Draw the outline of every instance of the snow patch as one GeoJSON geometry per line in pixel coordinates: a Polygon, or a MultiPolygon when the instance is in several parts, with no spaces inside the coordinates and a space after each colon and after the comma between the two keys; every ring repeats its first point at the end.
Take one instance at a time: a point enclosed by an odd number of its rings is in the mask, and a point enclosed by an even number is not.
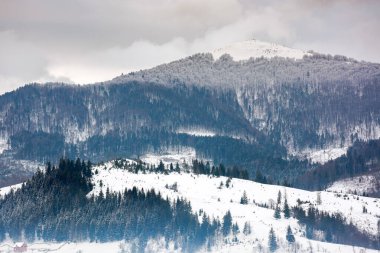
{"type": "Polygon", "coordinates": [[[194,148],[188,147],[181,147],[177,149],[170,149],[166,151],[164,151],[160,153],[149,153],[142,156],[139,158],[144,162],[150,164],[158,165],[161,161],[166,165],[170,164],[171,162],[174,166],[177,163],[181,165],[182,164],[192,164],[192,161],[196,159],[197,158],[196,151],[194,148]]]}
{"type": "MultiPolygon", "coordinates": [[[[285,241],[285,237],[287,226],[291,226],[297,242],[297,252],[378,252],[374,250],[317,241],[305,239],[305,228],[299,225],[298,221],[294,218],[286,219],[277,219],[273,217],[274,209],[260,207],[259,204],[274,204],[278,192],[282,191],[282,196],[286,196],[290,206],[297,205],[297,199],[308,202],[301,205],[305,210],[311,205],[322,211],[333,213],[339,212],[362,231],[377,235],[377,223],[380,212],[380,201],[375,198],[363,197],[350,194],[344,196],[331,192],[321,192],[321,204],[317,203],[317,193],[275,185],[266,185],[247,180],[232,178],[227,188],[227,177],[213,177],[205,175],[197,175],[190,173],[172,173],[168,174],[144,173],[135,174],[115,167],[115,161],[111,161],[104,164],[92,167],[93,171],[98,170],[98,173],[93,176],[94,189],[89,194],[97,195],[108,187],[110,191],[119,192],[135,187],[146,190],[153,189],[164,198],[168,197],[172,201],[178,198],[184,198],[190,201],[194,212],[198,213],[202,210],[212,217],[222,219],[223,215],[229,210],[231,211],[233,222],[238,224],[240,231],[238,235],[238,242],[232,242],[228,240],[219,240],[209,251],[203,248],[198,252],[265,252],[268,244],[268,234],[271,227],[275,230],[280,248],[277,252],[294,252],[285,241]],[[252,233],[245,236],[242,232],[245,222],[249,222],[252,227],[252,233]],[[247,205],[240,204],[240,198],[245,190],[249,200],[247,205]],[[177,190],[165,186],[177,183],[177,190]],[[366,206],[368,213],[362,213],[362,206],[366,206]]],[[[132,245],[127,242],[119,241],[106,243],[84,242],[72,243],[74,242],[56,243],[39,242],[28,244],[28,250],[35,252],[46,252],[53,251],[59,253],[79,252],[86,253],[108,252],[112,253],[121,252],[123,248],[127,253],[132,245]]],[[[174,251],[173,244],[169,242],[169,249],[159,238],[148,242],[148,252],[180,252],[181,250],[174,251]]],[[[14,242],[6,241],[0,244],[0,250],[7,252],[13,250],[14,242]]],[[[0,189],[1,194],[20,187],[20,183],[11,187],[5,187],[0,189]]],[[[134,160],[122,160],[129,163],[134,163],[134,160]]]]}
{"type": "MultiPolygon", "coordinates": [[[[120,241],[114,242],[99,243],[95,242],[73,242],[53,243],[47,242],[27,243],[28,251],[26,252],[44,253],[48,252],[63,253],[105,253],[133,252],[131,243],[120,241]]],[[[334,253],[338,252],[353,253],[363,252],[370,253],[374,253],[379,251],[359,247],[321,242],[308,240],[297,236],[296,239],[300,248],[296,249],[282,247],[275,252],[315,252],[334,253]]],[[[267,252],[265,249],[267,245],[262,244],[262,241],[249,242],[249,241],[243,239],[242,241],[235,243],[221,243],[217,245],[209,250],[201,249],[197,252],[224,253],[239,252],[243,253],[247,252],[267,252]]],[[[181,249],[174,250],[174,244],[170,242],[169,244],[169,248],[166,248],[166,244],[164,240],[149,240],[145,252],[181,253],[181,249]]],[[[10,241],[5,241],[0,246],[0,252],[14,252],[14,243],[10,241]]],[[[285,241],[281,238],[277,238],[280,242],[285,241]]]]}
{"type": "Polygon", "coordinates": [[[190,173],[177,173],[173,172],[168,174],[144,173],[137,174],[129,172],[127,170],[110,167],[107,164],[92,168],[98,170],[98,174],[93,176],[94,189],[89,195],[93,194],[98,195],[101,191],[105,192],[107,187],[112,191],[119,192],[136,187],[140,189],[153,189],[165,198],[167,197],[171,200],[182,198],[189,200],[195,212],[202,210],[212,217],[221,219],[229,209],[234,220],[242,230],[246,221],[250,222],[254,226],[251,241],[257,238],[265,243],[271,226],[276,227],[276,234],[285,235],[287,226],[291,225],[296,236],[302,237],[304,230],[295,218],[277,220],[273,217],[274,211],[270,209],[262,207],[258,204],[274,205],[278,192],[282,191],[282,196],[286,196],[290,206],[296,206],[298,198],[306,203],[301,205],[306,210],[311,204],[322,211],[333,213],[340,213],[360,230],[373,235],[377,234],[377,222],[380,215],[380,199],[351,195],[343,196],[339,194],[325,191],[321,192],[321,204],[317,204],[317,193],[298,189],[274,185],[266,185],[247,180],[232,178],[227,188],[227,177],[213,177],[205,175],[197,175],[190,173]],[[240,199],[245,190],[250,202],[246,205],[240,204],[240,199]],[[177,183],[177,191],[175,191],[166,186],[177,183]],[[364,205],[367,209],[368,213],[361,212],[364,205]]]}
{"type": "Polygon", "coordinates": [[[270,58],[279,57],[297,59],[302,59],[306,55],[311,55],[304,51],[283,46],[277,44],[264,42],[256,40],[249,40],[246,41],[234,43],[225,47],[214,50],[212,54],[215,60],[219,59],[222,55],[227,54],[231,56],[235,61],[247,60],[251,58],[261,58],[259,57],[270,58]]]}
{"type": "Polygon", "coordinates": [[[181,134],[186,134],[194,136],[207,137],[212,137],[216,135],[216,133],[210,130],[204,129],[178,129],[176,132],[176,133],[181,134]]]}
{"type": "Polygon", "coordinates": [[[18,184],[17,184],[5,187],[0,188],[0,197],[1,197],[7,194],[12,190],[16,191],[17,189],[21,188],[22,184],[22,183],[18,184]]]}
{"type": "Polygon", "coordinates": [[[351,193],[349,194],[355,193],[359,194],[375,192],[379,186],[380,182],[377,180],[375,176],[369,175],[362,175],[364,176],[359,176],[345,179],[334,182],[327,190],[328,191],[340,193],[351,193]]]}
{"type": "Polygon", "coordinates": [[[305,150],[295,155],[300,158],[309,160],[313,163],[319,163],[323,164],[331,160],[333,160],[341,156],[346,154],[348,147],[341,147],[337,148],[329,148],[320,150],[310,149],[305,150]]]}
{"type": "Polygon", "coordinates": [[[1,154],[6,150],[8,149],[8,139],[4,138],[0,138],[0,154],[1,154]]]}

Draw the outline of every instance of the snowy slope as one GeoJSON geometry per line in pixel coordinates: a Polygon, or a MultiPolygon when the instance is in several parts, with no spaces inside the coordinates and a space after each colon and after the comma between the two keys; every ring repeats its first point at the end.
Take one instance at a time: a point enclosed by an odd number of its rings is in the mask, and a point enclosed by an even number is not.
{"type": "Polygon", "coordinates": [[[228,54],[236,61],[247,60],[250,58],[258,58],[262,57],[267,58],[280,57],[296,59],[302,59],[306,55],[310,54],[301,50],[289,48],[284,46],[272,43],[264,42],[256,40],[249,40],[247,41],[239,42],[231,44],[225,47],[214,50],[212,54],[215,60],[219,58],[224,54],[228,54]]]}
{"type": "MultiPolygon", "coordinates": [[[[321,192],[321,204],[317,204],[317,193],[274,185],[266,185],[247,180],[231,179],[229,187],[225,186],[228,178],[224,177],[215,177],[204,175],[197,175],[190,173],[180,173],[172,172],[167,175],[148,172],[136,174],[115,166],[115,161],[102,164],[93,167],[94,174],[93,178],[94,188],[88,195],[99,194],[101,190],[105,192],[107,188],[116,192],[135,187],[146,190],[153,189],[172,200],[182,197],[190,201],[194,212],[205,211],[209,216],[221,219],[227,211],[231,211],[233,222],[237,222],[241,232],[245,222],[249,222],[252,227],[251,235],[238,234],[238,242],[233,242],[230,237],[227,241],[221,240],[212,248],[212,252],[265,252],[268,244],[268,235],[270,228],[274,227],[281,249],[277,252],[293,251],[285,241],[286,227],[290,225],[296,238],[297,252],[360,252],[361,248],[305,239],[305,228],[299,225],[297,220],[293,218],[287,219],[283,217],[279,219],[273,218],[274,210],[268,208],[260,207],[261,204],[274,205],[279,191],[286,197],[290,206],[296,206],[298,198],[302,201],[308,201],[319,209],[332,213],[341,213],[362,231],[375,235],[377,231],[377,222],[380,215],[380,203],[379,199],[350,195],[344,196],[331,192],[321,192]],[[240,204],[240,199],[245,190],[250,202],[246,205],[240,204]],[[367,207],[368,213],[362,214],[362,206],[367,207]],[[177,183],[177,191],[170,186],[177,183]]],[[[33,243],[29,245],[30,252],[46,252],[51,251],[63,253],[70,252],[94,253],[99,252],[120,252],[121,247],[129,248],[128,243],[123,242],[101,243],[79,242],[81,243],[33,243]]],[[[173,250],[164,250],[164,246],[159,239],[148,243],[153,252],[176,252],[173,250]]],[[[13,242],[6,241],[0,244],[0,250],[12,249],[13,242]]],[[[9,191],[10,187],[0,189],[1,195],[9,191]]],[[[129,164],[135,163],[132,159],[124,161],[129,164]]],[[[367,248],[364,252],[376,252],[367,248]]],[[[304,209],[308,208],[309,204],[303,204],[304,209]]],[[[18,184],[12,188],[19,188],[18,184]]]]}
{"type": "Polygon", "coordinates": [[[140,159],[144,162],[148,164],[152,164],[157,165],[162,161],[165,165],[169,165],[171,162],[174,166],[177,162],[180,165],[184,163],[190,164],[191,162],[197,158],[196,151],[194,148],[188,147],[181,147],[177,149],[170,149],[163,151],[159,153],[147,153],[141,156],[140,159]]]}
{"type": "Polygon", "coordinates": [[[330,147],[332,148],[320,149],[319,150],[313,149],[306,149],[301,152],[293,152],[293,155],[302,159],[307,159],[311,161],[313,163],[317,163],[324,164],[329,161],[337,158],[347,153],[348,147],[330,147]]]}
{"type": "MultiPolygon", "coordinates": [[[[42,242],[36,243],[28,243],[28,253],[44,253],[48,252],[63,253],[109,253],[132,252],[130,243],[121,241],[119,242],[109,242],[105,243],[87,242],[79,242],[75,243],[71,242],[63,243],[46,243],[42,242]]],[[[297,238],[301,247],[297,250],[289,248],[281,248],[275,252],[290,252],[307,253],[311,252],[336,253],[336,252],[343,253],[375,253],[379,251],[344,245],[326,243],[308,240],[301,238],[297,238]]],[[[241,253],[248,252],[269,252],[264,248],[266,247],[260,248],[256,242],[256,246],[247,240],[240,243],[231,243],[227,245],[219,245],[212,249],[211,252],[216,253],[233,253],[237,252],[241,253]]],[[[148,242],[147,248],[146,252],[175,253],[181,253],[181,250],[174,250],[173,247],[165,248],[165,242],[162,240],[153,240],[148,242]]],[[[9,241],[0,244],[0,252],[13,252],[14,242],[9,241]]],[[[211,251],[200,250],[200,253],[207,252],[211,251]]]]}
{"type": "Polygon", "coordinates": [[[367,193],[365,194],[372,193],[378,191],[380,187],[380,183],[378,179],[373,175],[361,175],[363,176],[359,176],[351,178],[344,179],[337,181],[336,181],[326,190],[328,191],[340,193],[352,193],[357,192],[355,193],[360,194],[367,193]]]}
{"type": "Polygon", "coordinates": [[[176,133],[181,134],[186,134],[194,136],[208,137],[212,137],[216,135],[217,134],[213,131],[205,129],[199,128],[201,129],[192,128],[194,129],[188,128],[181,128],[177,130],[176,133]]]}
{"type": "Polygon", "coordinates": [[[22,187],[22,183],[18,184],[17,184],[1,188],[0,189],[0,197],[1,197],[7,194],[12,190],[15,191],[20,188],[22,187]]]}
{"type": "MultiPolygon", "coordinates": [[[[308,201],[319,209],[332,213],[339,212],[361,230],[373,235],[377,234],[377,222],[380,215],[380,201],[376,199],[351,195],[344,196],[331,192],[321,192],[322,204],[317,205],[317,193],[279,186],[261,184],[246,180],[232,179],[230,187],[226,187],[227,177],[212,177],[204,175],[195,175],[191,173],[171,173],[167,175],[151,173],[141,174],[135,174],[123,169],[115,168],[113,162],[109,162],[93,168],[99,172],[94,177],[95,188],[89,195],[93,194],[97,195],[101,190],[105,192],[107,187],[112,191],[122,191],[126,188],[130,189],[134,187],[147,190],[152,188],[174,201],[178,196],[190,200],[194,211],[204,210],[209,216],[221,219],[226,212],[230,209],[234,222],[238,223],[241,231],[245,222],[251,222],[253,233],[247,237],[241,233],[239,239],[240,243],[236,245],[228,243],[229,247],[233,247],[242,252],[251,252],[247,249],[266,247],[268,243],[268,237],[269,229],[273,226],[285,248],[285,237],[287,225],[291,226],[298,242],[302,242],[301,247],[305,249],[311,244],[325,249],[329,252],[337,252],[337,247],[346,247],[338,245],[306,240],[304,236],[304,230],[294,218],[277,220],[273,217],[274,211],[271,209],[260,207],[259,204],[265,204],[272,205],[275,201],[280,190],[283,196],[287,195],[289,206],[297,206],[297,199],[308,201]],[[246,190],[249,200],[249,205],[240,205],[240,198],[246,190]],[[177,191],[171,189],[170,185],[177,184],[177,191]],[[368,213],[362,214],[363,205],[367,208],[368,213]],[[102,181],[103,187],[100,187],[102,181]]],[[[223,245],[217,245],[214,251],[219,252],[223,249],[223,245]]],[[[350,248],[341,252],[351,252],[352,246],[350,248]]],[[[306,210],[310,204],[304,204],[303,206],[306,210]]],[[[228,250],[224,252],[232,252],[228,250]]]]}

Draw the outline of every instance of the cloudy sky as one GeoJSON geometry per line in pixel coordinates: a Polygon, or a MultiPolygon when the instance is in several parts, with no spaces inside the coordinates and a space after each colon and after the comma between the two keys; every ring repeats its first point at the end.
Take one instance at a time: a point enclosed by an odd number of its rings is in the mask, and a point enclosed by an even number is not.
{"type": "Polygon", "coordinates": [[[334,54],[341,54],[367,61],[380,62],[380,1],[376,0],[133,0],[67,0],[63,1],[43,0],[0,0],[0,94],[31,82],[61,81],[81,84],[107,80],[123,73],[151,67],[199,52],[203,52],[224,46],[230,43],[254,38],[260,40],[273,42],[296,48],[334,54]]]}

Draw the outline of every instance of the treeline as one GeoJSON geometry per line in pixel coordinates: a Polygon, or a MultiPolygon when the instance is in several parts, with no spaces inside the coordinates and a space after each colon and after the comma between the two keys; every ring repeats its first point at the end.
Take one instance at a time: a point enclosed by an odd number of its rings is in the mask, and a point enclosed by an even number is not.
{"type": "Polygon", "coordinates": [[[309,239],[315,239],[333,243],[357,246],[362,247],[376,249],[380,249],[380,242],[378,237],[371,236],[360,231],[351,223],[348,224],[345,218],[340,213],[330,214],[319,210],[311,206],[306,212],[300,205],[292,208],[294,218],[298,219],[299,223],[306,226],[306,237],[309,239]],[[321,236],[320,230],[323,232],[322,237],[324,238],[319,237],[321,236]]]}
{"type": "Polygon", "coordinates": [[[202,87],[179,85],[168,87],[152,83],[138,82],[129,82],[117,85],[99,85],[84,87],[57,85],[40,86],[36,85],[23,87],[16,92],[0,97],[0,110],[7,108],[1,128],[4,136],[10,136],[11,152],[15,159],[36,160],[41,162],[58,161],[63,152],[69,157],[78,157],[95,162],[112,160],[118,157],[132,157],[178,147],[193,147],[200,156],[212,159],[215,164],[222,163],[227,166],[237,165],[246,168],[252,176],[257,169],[277,180],[289,176],[298,175],[300,170],[305,170],[306,163],[287,159],[286,149],[276,140],[255,128],[246,118],[236,97],[236,92],[228,89],[222,90],[202,87]],[[195,136],[177,133],[177,129],[193,128],[208,129],[216,133],[216,136],[195,136]],[[89,138],[79,139],[72,132],[81,132],[89,138]],[[34,122],[32,112],[37,113],[40,120],[34,122]],[[100,123],[93,126],[92,119],[100,123]],[[240,138],[233,138],[236,134],[240,138]]]}
{"type": "Polygon", "coordinates": [[[211,166],[209,162],[203,163],[205,162],[197,160],[193,160],[192,167],[193,171],[195,174],[199,174],[212,175],[217,177],[220,176],[224,176],[234,178],[246,179],[247,181],[249,178],[249,174],[247,170],[239,168],[235,166],[226,168],[222,163],[218,166],[211,166]]]}
{"type": "Polygon", "coordinates": [[[0,200],[0,239],[4,241],[6,233],[15,241],[21,240],[22,236],[29,241],[41,240],[50,241],[82,241],[86,240],[103,242],[120,240],[137,241],[138,251],[143,251],[149,239],[164,237],[166,242],[174,241],[177,247],[183,251],[192,252],[207,242],[212,244],[214,234],[221,229],[220,223],[210,219],[204,214],[202,224],[198,220],[197,215],[193,214],[189,202],[179,199],[172,203],[153,190],[141,191],[135,188],[119,193],[115,193],[103,188],[98,195],[86,196],[92,190],[90,162],[76,161],[61,159],[58,167],[48,165],[45,172],[38,172],[17,191],[12,191],[0,200]]]}
{"type": "Polygon", "coordinates": [[[367,142],[359,141],[355,142],[353,146],[348,149],[347,154],[307,172],[296,180],[296,187],[313,190],[321,190],[327,188],[332,183],[337,180],[361,175],[367,172],[371,171],[371,173],[380,171],[380,140],[371,140],[367,142]]]}
{"type": "Polygon", "coordinates": [[[236,166],[231,167],[227,167],[223,164],[215,165],[211,165],[209,161],[198,160],[198,159],[193,160],[191,165],[185,163],[181,166],[177,163],[173,164],[173,163],[166,165],[161,161],[158,165],[152,164],[148,164],[144,163],[140,160],[134,163],[128,161],[124,159],[117,159],[114,163],[115,167],[126,170],[133,173],[140,173],[138,172],[147,173],[145,172],[160,173],[167,174],[173,172],[192,172],[197,175],[201,174],[215,176],[215,177],[224,176],[234,178],[238,178],[242,179],[249,180],[249,172],[245,169],[239,168],[236,166]]]}
{"type": "MultiPolygon", "coordinates": [[[[271,144],[260,145],[224,136],[204,137],[173,133],[164,130],[160,131],[155,131],[144,128],[141,128],[138,133],[125,136],[121,136],[117,133],[112,133],[102,136],[91,137],[81,149],[86,149],[88,153],[95,154],[97,161],[114,159],[118,157],[134,157],[138,154],[142,155],[148,153],[153,153],[158,152],[163,149],[180,149],[184,147],[190,147],[194,148],[199,156],[212,159],[214,164],[223,164],[224,166],[233,168],[235,166],[245,168],[253,178],[257,169],[275,181],[287,178],[291,179],[302,172],[306,170],[307,165],[306,161],[290,160],[283,159],[286,153],[282,147],[271,144]]],[[[73,156],[78,152],[75,148],[70,151],[66,150],[66,154],[73,156]]],[[[93,156],[84,158],[90,158],[93,156]]]]}
{"type": "Polygon", "coordinates": [[[124,135],[116,131],[107,133],[104,136],[98,135],[91,137],[83,143],[72,144],[64,143],[64,136],[57,134],[49,134],[41,132],[31,132],[23,131],[12,136],[10,144],[14,152],[14,156],[18,159],[38,160],[42,162],[59,160],[60,154],[64,153],[69,157],[75,157],[79,155],[82,159],[88,159],[94,162],[98,162],[115,159],[119,157],[136,157],[143,154],[159,152],[161,150],[188,147],[193,147],[201,157],[206,157],[212,159],[215,164],[222,164],[233,168],[234,166],[246,168],[252,178],[256,170],[260,170],[267,176],[276,181],[287,177],[291,179],[295,175],[306,170],[307,165],[304,161],[282,159],[286,153],[284,149],[278,145],[267,143],[260,145],[253,143],[224,136],[204,137],[173,133],[166,130],[158,130],[141,127],[137,132],[124,135]]]}

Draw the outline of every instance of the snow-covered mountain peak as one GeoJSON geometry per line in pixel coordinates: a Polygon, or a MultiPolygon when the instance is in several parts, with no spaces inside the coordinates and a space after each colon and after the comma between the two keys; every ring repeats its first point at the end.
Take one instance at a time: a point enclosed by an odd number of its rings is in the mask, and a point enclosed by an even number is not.
{"type": "Polygon", "coordinates": [[[294,49],[273,43],[271,43],[255,40],[249,40],[247,41],[237,42],[229,45],[222,48],[217,49],[212,52],[214,59],[219,59],[221,55],[227,54],[231,56],[235,61],[247,60],[250,58],[258,58],[263,57],[267,58],[280,57],[296,59],[302,59],[306,55],[310,54],[302,50],[294,49]]]}

